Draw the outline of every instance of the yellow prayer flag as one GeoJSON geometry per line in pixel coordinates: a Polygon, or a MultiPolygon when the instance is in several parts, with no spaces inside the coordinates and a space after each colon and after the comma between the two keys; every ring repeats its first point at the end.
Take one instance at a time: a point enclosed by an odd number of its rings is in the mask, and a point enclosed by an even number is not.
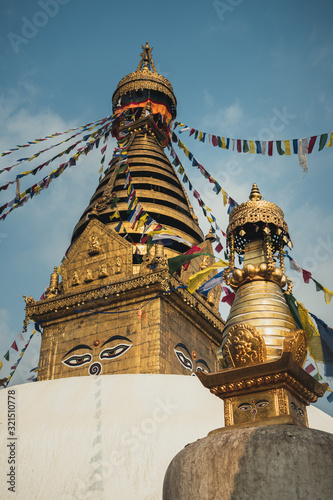
{"type": "Polygon", "coordinates": [[[189,158],[189,151],[184,145],[184,152],[187,158],[188,156],[189,158]]]}
{"type": "Polygon", "coordinates": [[[62,267],[58,266],[57,271],[60,276],[62,275],[61,268],[62,267]]]}
{"type": "Polygon", "coordinates": [[[199,131],[199,133],[198,137],[199,141],[202,141],[203,134],[202,131],[199,131]]]}
{"type": "Polygon", "coordinates": [[[296,300],[297,305],[299,314],[303,328],[307,336],[308,346],[310,356],[317,362],[323,362],[324,360],[321,341],[319,333],[306,308],[301,303],[296,300]]]}
{"type": "Polygon", "coordinates": [[[19,356],[20,357],[22,357],[24,354],[24,352],[21,352],[19,356]]]}
{"type": "Polygon", "coordinates": [[[253,140],[249,140],[249,153],[256,153],[255,146],[255,144],[253,140]]]}
{"type": "Polygon", "coordinates": [[[206,210],[211,212],[213,210],[211,209],[210,209],[206,204],[205,207],[206,210]]]}
{"type": "Polygon", "coordinates": [[[290,140],[284,140],[285,153],[283,154],[287,155],[291,155],[291,151],[290,140]]]}
{"type": "Polygon", "coordinates": [[[328,305],[329,304],[332,298],[333,294],[333,292],[329,290],[325,287],[323,285],[323,289],[325,297],[325,301],[328,305]]]}
{"type": "Polygon", "coordinates": [[[120,218],[120,215],[118,211],[116,211],[113,215],[109,217],[110,221],[112,221],[114,219],[120,218]]]}
{"type": "Polygon", "coordinates": [[[333,131],[332,131],[328,142],[326,146],[326,148],[331,147],[332,147],[333,135],[333,131]]]}
{"type": "Polygon", "coordinates": [[[211,217],[207,216],[208,221],[211,223],[213,223],[213,219],[211,217]]]}
{"type": "Polygon", "coordinates": [[[188,290],[190,293],[194,293],[195,291],[205,280],[208,277],[212,270],[219,268],[225,267],[229,265],[229,263],[225,261],[221,260],[219,260],[219,261],[208,267],[189,277],[188,284],[188,290]]]}
{"type": "Polygon", "coordinates": [[[185,146],[179,139],[178,144],[179,148],[184,149],[185,147],[185,146]]]}
{"type": "Polygon", "coordinates": [[[220,138],[222,139],[222,149],[226,149],[226,142],[224,137],[220,138]]]}
{"type": "Polygon", "coordinates": [[[103,164],[98,171],[98,172],[100,175],[103,171],[103,164]]]}
{"type": "Polygon", "coordinates": [[[222,190],[223,197],[223,201],[224,207],[228,202],[228,194],[225,192],[223,188],[221,188],[222,190]]]}
{"type": "Polygon", "coordinates": [[[1,361],[0,364],[0,371],[2,369],[3,365],[3,361],[1,361]]]}

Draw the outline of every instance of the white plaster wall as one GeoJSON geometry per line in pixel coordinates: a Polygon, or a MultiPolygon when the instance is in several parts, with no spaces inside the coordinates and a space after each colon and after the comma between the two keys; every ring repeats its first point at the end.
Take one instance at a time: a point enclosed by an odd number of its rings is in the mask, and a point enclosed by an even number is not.
{"type": "MultiPolygon", "coordinates": [[[[0,390],[0,499],[49,500],[112,499],[121,500],[158,500],[162,498],[162,488],[164,475],[171,460],[185,445],[207,435],[210,430],[223,426],[223,403],[202,386],[197,378],[178,375],[105,375],[98,377],[80,377],[41,382],[11,387],[16,393],[16,494],[9,492],[6,476],[8,472],[7,390],[0,390]]],[[[316,408],[310,407],[308,414],[311,427],[333,433],[333,419],[316,408]]]]}

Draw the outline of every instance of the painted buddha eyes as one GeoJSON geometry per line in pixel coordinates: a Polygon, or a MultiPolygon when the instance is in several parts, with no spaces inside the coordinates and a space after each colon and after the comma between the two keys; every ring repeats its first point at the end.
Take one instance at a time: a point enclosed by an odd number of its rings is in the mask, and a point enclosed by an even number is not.
{"type": "Polygon", "coordinates": [[[195,375],[195,373],[200,371],[208,373],[210,372],[208,365],[205,360],[201,359],[196,359],[196,357],[193,359],[187,347],[182,343],[178,343],[174,349],[175,354],[178,360],[184,368],[192,372],[192,375],[195,375]]]}
{"type": "Polygon", "coordinates": [[[177,357],[180,362],[183,366],[185,368],[192,371],[192,366],[193,368],[192,362],[182,351],[178,350],[175,348],[174,350],[177,357]]]}
{"type": "Polygon", "coordinates": [[[243,403],[238,406],[238,409],[241,411],[245,411],[252,410],[255,408],[262,408],[268,405],[269,403],[269,401],[264,399],[260,400],[259,400],[253,405],[249,403],[243,403]]]}
{"type": "Polygon", "coordinates": [[[74,355],[62,361],[64,364],[70,367],[82,366],[83,365],[90,362],[92,359],[92,355],[88,353],[87,354],[79,355],[74,355]]]}
{"type": "Polygon", "coordinates": [[[99,356],[101,360],[104,359],[114,359],[120,356],[126,352],[126,351],[132,347],[132,344],[118,344],[117,346],[110,348],[108,348],[102,351],[99,356]]]}
{"type": "MultiPolygon", "coordinates": [[[[62,358],[62,363],[71,368],[80,367],[89,363],[88,372],[91,375],[99,375],[102,371],[102,365],[98,361],[91,364],[94,356],[96,360],[97,353],[93,354],[93,349],[89,345],[83,344],[79,344],[68,351],[62,358]],[[77,351],[83,351],[81,350],[92,351],[83,353],[77,351]]],[[[102,350],[98,355],[100,360],[112,360],[121,356],[133,346],[132,342],[126,337],[118,335],[114,335],[107,340],[101,345],[102,350]],[[111,345],[117,341],[120,342],[115,345],[111,345]]],[[[95,348],[101,343],[97,340],[94,344],[95,348]]]]}

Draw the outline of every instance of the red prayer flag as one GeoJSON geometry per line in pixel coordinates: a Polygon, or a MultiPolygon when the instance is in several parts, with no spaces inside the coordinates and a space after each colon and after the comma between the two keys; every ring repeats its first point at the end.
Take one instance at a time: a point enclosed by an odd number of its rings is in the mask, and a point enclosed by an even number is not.
{"type": "Polygon", "coordinates": [[[226,295],[223,297],[222,298],[221,302],[223,302],[228,303],[231,307],[233,303],[235,298],[235,293],[230,290],[226,287],[222,286],[224,287],[222,287],[226,295]]]}
{"type": "Polygon", "coordinates": [[[309,155],[312,151],[316,141],[317,137],[318,136],[312,136],[310,139],[308,147],[308,153],[309,155]]]}
{"type": "Polygon", "coordinates": [[[303,269],[302,268],[303,279],[306,284],[308,284],[312,275],[311,276],[311,272],[307,271],[303,269]]]}
{"type": "Polygon", "coordinates": [[[240,139],[237,139],[237,150],[240,154],[242,152],[242,148],[241,141],[240,139]]]}
{"type": "Polygon", "coordinates": [[[215,135],[212,135],[212,143],[214,147],[218,145],[218,141],[215,135]]]}
{"type": "MultiPolygon", "coordinates": [[[[199,252],[202,250],[199,247],[195,246],[189,249],[189,250],[185,252],[185,255],[191,255],[197,252],[199,252]]],[[[191,262],[191,260],[183,265],[185,271],[186,270],[187,270],[191,262]]]]}
{"type": "Polygon", "coordinates": [[[218,253],[222,251],[223,247],[221,243],[222,242],[219,242],[215,249],[218,253]]]}
{"type": "Polygon", "coordinates": [[[11,346],[11,348],[12,348],[17,351],[18,351],[18,348],[15,340],[11,346]]]}
{"type": "Polygon", "coordinates": [[[306,372],[310,374],[314,369],[315,371],[315,367],[311,364],[309,364],[305,369],[306,372]]]}
{"type": "Polygon", "coordinates": [[[268,155],[271,156],[273,155],[273,141],[268,141],[268,155]]]}

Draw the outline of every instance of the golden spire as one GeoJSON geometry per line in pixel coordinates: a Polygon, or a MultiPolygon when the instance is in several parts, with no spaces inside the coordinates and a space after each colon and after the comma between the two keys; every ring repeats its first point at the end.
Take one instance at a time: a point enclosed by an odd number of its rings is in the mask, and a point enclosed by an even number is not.
{"type": "Polygon", "coordinates": [[[256,183],[254,183],[252,187],[251,193],[250,194],[249,199],[253,201],[257,201],[262,199],[262,197],[256,183]]]}
{"type": "Polygon", "coordinates": [[[141,58],[141,59],[136,71],[148,71],[146,70],[152,71],[157,74],[158,74],[155,67],[152,57],[151,53],[153,49],[153,47],[150,48],[148,42],[146,42],[145,46],[142,45],[143,52],[140,54],[141,58]]]}
{"type": "Polygon", "coordinates": [[[281,424],[293,424],[307,426],[306,406],[324,394],[327,386],[318,383],[302,369],[307,353],[307,340],[304,330],[298,329],[283,295],[290,293],[292,284],[285,274],[283,255],[283,248],[290,243],[287,225],[282,211],[277,205],[263,200],[257,185],[253,184],[249,200],[237,207],[230,213],[229,224],[227,230],[227,244],[229,252],[229,266],[224,273],[225,282],[235,290],[235,298],[222,333],[222,344],[216,353],[223,370],[214,374],[197,374],[203,384],[224,401],[225,421],[226,426],[236,425],[241,426],[281,424]],[[243,257],[243,268],[236,268],[234,262],[235,254],[243,257]]]}
{"type": "Polygon", "coordinates": [[[112,98],[113,112],[119,104],[123,105],[125,103],[132,97],[137,98],[139,94],[146,91],[149,92],[151,97],[153,96],[162,98],[162,102],[166,102],[174,119],[176,116],[176,109],[177,103],[171,83],[163,76],[157,72],[151,53],[153,48],[150,48],[148,42],[146,42],[145,46],[142,46],[143,52],[140,53],[141,58],[138,66],[136,70],[122,78],[118,84],[112,98]]]}

